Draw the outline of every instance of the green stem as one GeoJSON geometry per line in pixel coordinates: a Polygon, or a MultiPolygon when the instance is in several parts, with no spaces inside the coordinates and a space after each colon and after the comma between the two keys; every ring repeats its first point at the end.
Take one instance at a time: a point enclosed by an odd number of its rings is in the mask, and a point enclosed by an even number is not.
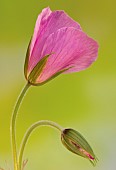
{"type": "Polygon", "coordinates": [[[25,147],[30,135],[31,135],[32,132],[39,126],[47,126],[45,125],[51,126],[61,131],[64,129],[61,127],[61,126],[54,122],[47,120],[42,120],[40,121],[39,121],[35,123],[32,125],[31,126],[27,131],[25,134],[24,138],[23,139],[21,147],[19,153],[18,166],[19,164],[19,170],[21,170],[22,166],[22,160],[25,147]]]}
{"type": "Polygon", "coordinates": [[[24,98],[24,96],[27,90],[30,86],[31,85],[27,83],[26,85],[19,96],[13,111],[12,115],[10,128],[11,130],[11,141],[13,154],[14,166],[14,170],[18,170],[18,164],[17,157],[17,153],[16,138],[16,129],[15,131],[16,122],[17,114],[23,98],[24,98]]]}

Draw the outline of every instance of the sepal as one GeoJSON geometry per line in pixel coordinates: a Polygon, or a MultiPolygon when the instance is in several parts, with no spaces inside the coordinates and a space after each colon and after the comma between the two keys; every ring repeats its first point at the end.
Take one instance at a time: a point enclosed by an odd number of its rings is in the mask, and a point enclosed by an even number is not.
{"type": "Polygon", "coordinates": [[[32,70],[28,77],[28,82],[33,85],[38,85],[38,82],[36,81],[39,76],[44,68],[48,59],[51,54],[47,55],[40,60],[32,70]]]}
{"type": "Polygon", "coordinates": [[[29,61],[30,49],[31,40],[30,40],[27,50],[26,55],[24,67],[24,74],[26,79],[27,79],[27,75],[28,65],[29,61]]]}

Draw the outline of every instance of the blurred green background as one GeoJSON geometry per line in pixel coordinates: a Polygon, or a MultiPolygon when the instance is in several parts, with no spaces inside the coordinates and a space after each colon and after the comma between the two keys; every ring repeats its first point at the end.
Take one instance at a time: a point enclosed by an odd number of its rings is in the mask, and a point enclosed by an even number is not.
{"type": "MultiPolygon", "coordinates": [[[[25,58],[25,55],[29,40],[32,35],[36,19],[38,15],[44,7],[50,6],[52,10],[60,9],[64,10],[74,19],[80,23],[84,31],[99,42],[100,47],[98,60],[88,70],[77,73],[62,75],[45,85],[40,87],[32,87],[28,92],[21,107],[17,122],[17,137],[18,147],[27,128],[33,123],[38,120],[45,119],[49,119],[58,123],[65,127],[71,127],[81,132],[91,145],[99,160],[95,170],[115,170],[116,166],[116,15],[115,11],[116,4],[116,0],[99,0],[95,1],[91,0],[86,1],[66,0],[35,0],[31,1],[27,0],[22,0],[18,1],[14,0],[0,0],[0,136],[0,166],[8,170],[8,168],[13,169],[12,167],[10,137],[9,129],[12,111],[16,100],[22,88],[26,82],[23,73],[23,66],[25,58]]],[[[29,161],[25,169],[28,170],[36,170],[40,169],[47,170],[66,170],[92,170],[93,168],[91,164],[85,159],[71,153],[63,147],[60,141],[60,133],[48,127],[42,127],[34,132],[29,141],[25,151],[24,157],[29,159],[29,161]]]]}

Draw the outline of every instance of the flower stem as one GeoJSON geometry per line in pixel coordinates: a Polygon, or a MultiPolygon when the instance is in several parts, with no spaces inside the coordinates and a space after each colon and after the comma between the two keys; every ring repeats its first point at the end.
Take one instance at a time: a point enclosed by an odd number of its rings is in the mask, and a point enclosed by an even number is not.
{"type": "Polygon", "coordinates": [[[23,99],[25,94],[27,90],[30,86],[30,85],[28,82],[26,85],[19,96],[13,111],[12,115],[10,128],[11,130],[11,138],[12,150],[13,154],[14,166],[14,170],[18,170],[18,164],[17,157],[17,153],[16,138],[16,132],[15,128],[16,124],[16,120],[19,108],[21,104],[22,100],[23,99]]]}
{"type": "Polygon", "coordinates": [[[22,165],[22,161],[24,150],[25,147],[30,135],[31,135],[31,134],[37,127],[42,126],[47,126],[45,125],[50,126],[51,126],[61,131],[64,129],[61,127],[61,126],[54,122],[47,120],[42,120],[40,121],[39,121],[35,123],[32,125],[31,126],[27,131],[28,132],[26,132],[21,145],[19,153],[18,166],[19,164],[19,170],[21,170],[22,165]]]}

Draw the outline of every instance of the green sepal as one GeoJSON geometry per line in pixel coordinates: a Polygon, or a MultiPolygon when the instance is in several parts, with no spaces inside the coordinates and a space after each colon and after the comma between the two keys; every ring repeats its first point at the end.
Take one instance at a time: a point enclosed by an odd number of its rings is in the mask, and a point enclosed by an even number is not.
{"type": "Polygon", "coordinates": [[[29,60],[30,48],[31,40],[30,40],[27,50],[26,55],[24,67],[24,74],[26,79],[27,79],[27,75],[28,65],[29,60]]]}
{"type": "Polygon", "coordinates": [[[45,66],[48,59],[51,54],[50,54],[48,55],[47,55],[40,60],[32,70],[28,77],[28,79],[29,83],[33,85],[37,85],[38,83],[36,81],[39,76],[41,73],[44,67],[45,66]]]}
{"type": "Polygon", "coordinates": [[[41,83],[36,84],[39,86],[40,84],[40,86],[50,81],[58,76],[69,69],[71,68],[67,68],[65,69],[64,69],[58,72],[45,81],[41,83]]]}
{"type": "Polygon", "coordinates": [[[70,151],[76,154],[85,158],[89,159],[89,160],[95,167],[97,160],[97,159],[92,149],[86,140],[80,133],[75,130],[71,129],[64,129],[61,136],[61,140],[64,146],[70,151]]]}

